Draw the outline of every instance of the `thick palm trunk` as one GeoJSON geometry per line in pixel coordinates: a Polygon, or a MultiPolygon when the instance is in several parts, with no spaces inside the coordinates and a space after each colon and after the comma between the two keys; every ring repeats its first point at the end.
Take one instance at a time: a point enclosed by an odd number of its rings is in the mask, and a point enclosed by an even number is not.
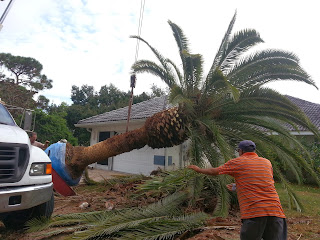
{"type": "Polygon", "coordinates": [[[66,158],[66,165],[71,177],[74,179],[80,177],[85,168],[90,164],[104,160],[110,157],[118,155],[122,153],[129,152],[135,149],[139,149],[147,145],[153,148],[159,148],[170,147],[181,144],[182,142],[186,140],[186,135],[184,129],[186,121],[181,109],[177,108],[173,108],[153,115],[153,116],[147,119],[143,127],[123,134],[114,136],[104,141],[98,143],[89,147],[74,147],[69,144],[67,145],[66,158]]]}

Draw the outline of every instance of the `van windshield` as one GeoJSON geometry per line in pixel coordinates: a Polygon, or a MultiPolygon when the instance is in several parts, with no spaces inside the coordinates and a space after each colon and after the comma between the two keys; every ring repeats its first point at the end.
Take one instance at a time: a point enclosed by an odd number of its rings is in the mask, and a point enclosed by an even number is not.
{"type": "Polygon", "coordinates": [[[15,126],[16,125],[13,119],[10,114],[5,107],[1,104],[0,105],[0,124],[3,124],[15,126]]]}

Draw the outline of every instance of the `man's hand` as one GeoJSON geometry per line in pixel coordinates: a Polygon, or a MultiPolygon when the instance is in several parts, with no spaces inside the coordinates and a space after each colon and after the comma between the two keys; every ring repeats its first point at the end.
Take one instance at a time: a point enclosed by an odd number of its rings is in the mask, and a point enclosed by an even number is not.
{"type": "Polygon", "coordinates": [[[43,143],[43,145],[42,149],[45,150],[49,145],[50,141],[46,140],[44,145],[43,143]]]}
{"type": "Polygon", "coordinates": [[[193,170],[197,172],[199,172],[200,168],[198,166],[194,165],[189,165],[188,168],[193,170]]]}
{"type": "Polygon", "coordinates": [[[214,176],[219,174],[218,170],[216,169],[218,168],[212,168],[204,169],[197,167],[199,166],[193,165],[189,165],[188,168],[193,170],[199,173],[205,174],[208,175],[214,175],[214,176]]]}

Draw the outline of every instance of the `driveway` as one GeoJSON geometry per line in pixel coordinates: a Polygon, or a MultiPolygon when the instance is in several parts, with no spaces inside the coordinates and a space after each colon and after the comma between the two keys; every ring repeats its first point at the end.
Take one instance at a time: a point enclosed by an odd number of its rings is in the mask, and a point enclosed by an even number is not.
{"type": "Polygon", "coordinates": [[[105,170],[97,169],[92,169],[88,168],[88,170],[89,178],[97,182],[100,182],[104,180],[105,179],[110,179],[116,176],[124,176],[129,175],[131,174],[121,172],[105,170]]]}

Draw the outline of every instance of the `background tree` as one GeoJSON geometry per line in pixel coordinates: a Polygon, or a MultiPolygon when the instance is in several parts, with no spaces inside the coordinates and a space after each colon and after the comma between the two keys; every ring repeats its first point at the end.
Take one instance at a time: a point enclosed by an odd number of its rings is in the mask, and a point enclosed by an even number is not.
{"type": "MultiPolygon", "coordinates": [[[[22,108],[33,109],[37,107],[44,109],[48,106],[49,100],[43,96],[39,96],[37,103],[33,98],[36,93],[41,90],[52,88],[52,80],[48,79],[45,75],[41,74],[42,69],[42,65],[36,60],[32,58],[28,57],[14,56],[8,53],[0,53],[0,98],[7,103],[5,104],[16,106],[22,108]]],[[[13,113],[14,117],[18,117],[19,113],[13,113]]]]}
{"type": "Polygon", "coordinates": [[[79,120],[87,118],[98,114],[97,110],[91,108],[87,106],[85,106],[73,104],[66,109],[67,114],[65,118],[66,119],[68,128],[72,131],[73,134],[78,140],[79,145],[84,146],[89,146],[90,144],[90,133],[85,129],[81,128],[77,128],[74,126],[79,120]]]}
{"type": "Polygon", "coordinates": [[[44,96],[42,95],[38,96],[38,98],[36,104],[37,108],[43,109],[44,110],[48,109],[50,100],[44,96]]]}
{"type": "Polygon", "coordinates": [[[52,80],[48,79],[46,75],[40,74],[43,68],[42,64],[35,59],[34,58],[18,56],[14,56],[9,53],[0,53],[0,68],[5,76],[1,78],[5,80],[3,81],[11,82],[17,85],[25,86],[27,89],[37,91],[52,88],[52,80]],[[10,74],[5,74],[8,72],[10,74]]]}
{"type": "Polygon", "coordinates": [[[66,121],[60,114],[49,114],[43,111],[43,110],[38,109],[35,111],[36,117],[35,132],[37,132],[38,138],[39,141],[44,142],[47,140],[49,140],[51,144],[57,142],[61,139],[67,139],[69,143],[73,145],[77,145],[78,144],[77,139],[73,136],[71,131],[68,129],[66,121]]]}
{"type": "Polygon", "coordinates": [[[99,107],[102,108],[108,109],[109,111],[112,110],[122,107],[128,104],[128,94],[125,92],[121,91],[112,84],[108,85],[110,86],[105,85],[100,88],[98,99],[99,103],[99,107]]]}
{"type": "Polygon", "coordinates": [[[74,85],[72,86],[71,95],[71,99],[75,105],[85,105],[91,102],[93,102],[96,95],[96,94],[94,91],[94,87],[92,86],[84,85],[80,88],[74,85]]]}
{"type": "Polygon", "coordinates": [[[32,99],[35,93],[26,89],[25,87],[14,84],[10,82],[6,82],[2,81],[1,83],[0,81],[0,97],[6,104],[16,106],[23,108],[29,108],[31,109],[35,107],[36,103],[36,101],[32,99]]]}
{"type": "Polygon", "coordinates": [[[151,91],[151,98],[158,97],[162,96],[167,94],[167,91],[162,89],[162,88],[159,87],[154,84],[152,84],[151,89],[152,93],[151,91]]]}

